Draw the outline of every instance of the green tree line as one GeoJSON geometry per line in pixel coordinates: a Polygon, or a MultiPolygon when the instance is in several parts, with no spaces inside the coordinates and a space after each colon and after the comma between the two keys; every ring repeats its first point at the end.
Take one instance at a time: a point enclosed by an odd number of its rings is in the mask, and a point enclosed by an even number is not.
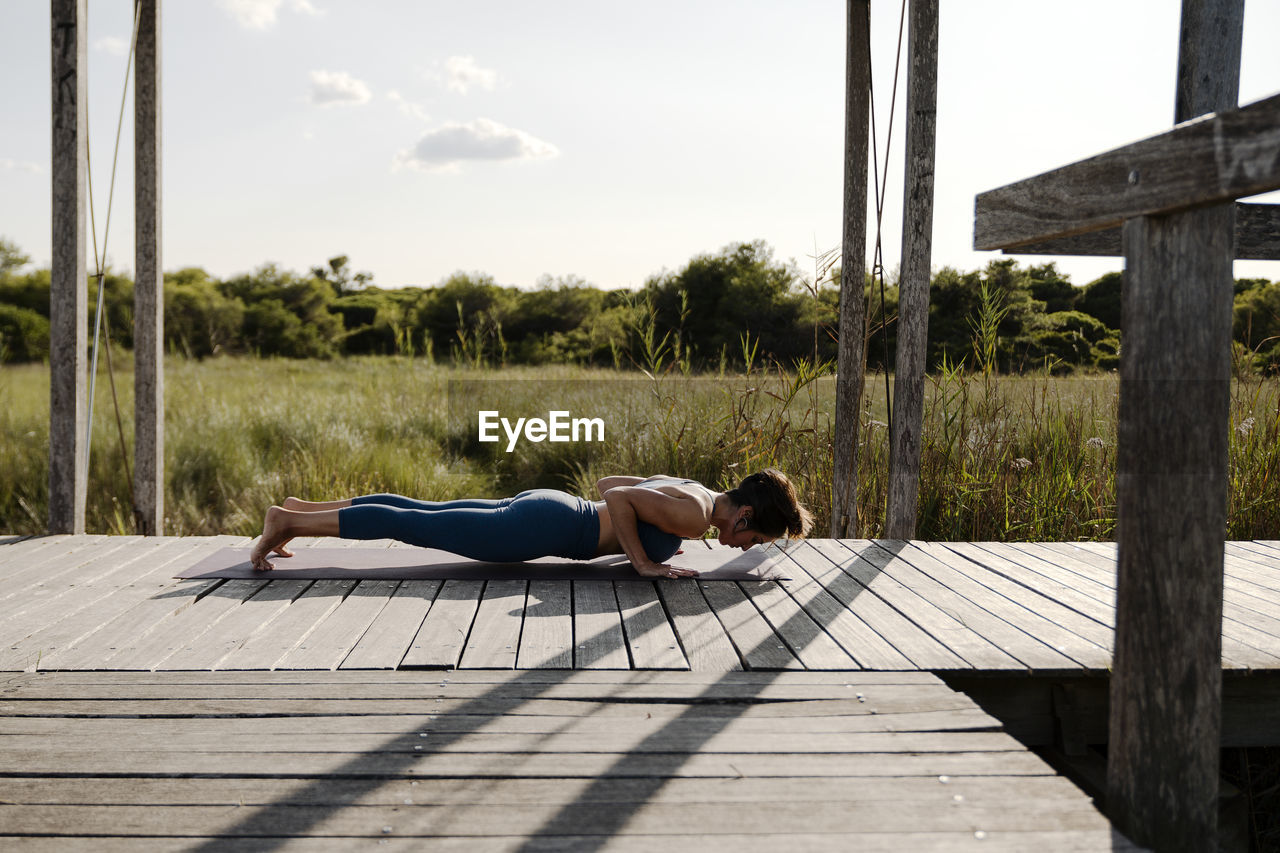
{"type": "MultiPolygon", "coordinates": [[[[381,288],[339,255],[303,274],[268,263],[251,272],[219,280],[196,266],[165,273],[165,339],[168,351],[195,359],[230,354],[302,358],[333,358],[351,355],[400,354],[478,364],[680,365],[689,369],[721,369],[763,356],[787,365],[804,358],[821,362],[836,357],[840,270],[807,275],[794,264],[777,260],[766,242],[737,243],[690,260],[682,269],[654,274],[638,289],[602,289],[576,277],[542,278],[532,290],[501,285],[484,273],[458,272],[430,287],[381,288]]],[[[1008,372],[1117,368],[1120,348],[1121,273],[1111,273],[1078,287],[1052,263],[1024,266],[1012,259],[996,259],[977,272],[943,267],[933,275],[930,292],[928,366],[967,362],[1008,372]]],[[[49,269],[34,269],[18,247],[0,237],[0,362],[47,360],[49,351],[49,269]]],[[[1280,282],[1246,278],[1235,282],[1234,330],[1238,359],[1262,370],[1280,370],[1280,282]]],[[[891,368],[896,345],[897,286],[868,280],[862,290],[867,310],[867,360],[871,369],[891,368]]],[[[110,273],[102,279],[105,319],[114,343],[132,347],[132,280],[110,273]]],[[[96,306],[97,282],[89,280],[89,300],[96,306]]]]}

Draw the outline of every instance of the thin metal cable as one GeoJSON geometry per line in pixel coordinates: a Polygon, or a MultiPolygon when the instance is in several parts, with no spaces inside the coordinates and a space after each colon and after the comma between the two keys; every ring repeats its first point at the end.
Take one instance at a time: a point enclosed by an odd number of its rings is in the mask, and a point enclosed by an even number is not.
{"type": "MultiPolygon", "coordinates": [[[[873,166],[876,189],[876,234],[872,270],[873,278],[878,279],[881,301],[881,328],[885,389],[887,430],[891,436],[893,417],[888,367],[889,359],[887,332],[887,317],[883,262],[882,225],[884,202],[887,190],[888,172],[901,61],[907,0],[902,0],[889,116],[889,124],[886,136],[885,155],[885,170],[883,178],[880,174],[877,139],[878,133],[875,119],[874,80],[872,84],[870,100],[871,110],[873,166]]],[[[870,29],[868,28],[868,56],[870,53],[870,29]]]]}
{"type": "MultiPolygon", "coordinates": [[[[86,106],[86,163],[91,232],[93,241],[98,292],[94,324],[94,336],[86,428],[85,469],[87,474],[91,458],[92,428],[97,372],[100,330],[104,325],[105,266],[120,141],[127,97],[129,79],[139,31],[141,0],[135,3],[133,26],[116,132],[103,241],[101,255],[98,249],[92,187],[92,175],[88,139],[89,126],[88,111],[86,106]]],[[[134,486],[124,436],[113,370],[108,325],[106,343],[109,381],[111,388],[121,452],[129,483],[131,503],[136,506],[136,497],[133,493],[134,486]]]]}

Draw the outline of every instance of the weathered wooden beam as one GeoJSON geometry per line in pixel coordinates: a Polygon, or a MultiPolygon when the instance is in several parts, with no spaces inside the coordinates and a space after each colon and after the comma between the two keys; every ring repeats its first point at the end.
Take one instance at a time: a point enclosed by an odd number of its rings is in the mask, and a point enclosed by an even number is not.
{"type": "Polygon", "coordinates": [[[865,373],[865,324],[864,286],[866,267],[866,244],[870,103],[870,0],[847,0],[847,44],[841,287],[833,464],[832,511],[830,533],[831,537],[855,537],[857,528],[857,447],[861,403],[865,373]]]}
{"type": "MultiPolygon", "coordinates": [[[[1126,267],[1122,296],[1123,334],[1117,456],[1117,594],[1107,782],[1107,811],[1112,820],[1138,844],[1162,851],[1216,850],[1222,681],[1221,658],[1228,465],[1234,203],[1128,219],[1122,228],[1126,267]]],[[[1256,147],[1225,126],[1237,99],[1244,0],[1184,0],[1175,121],[1185,121],[1196,113],[1217,110],[1217,118],[1175,130],[1182,144],[1195,148],[1185,130],[1214,128],[1219,180],[1226,186],[1280,169],[1280,119],[1260,128],[1256,147]]],[[[1205,189],[1198,184],[1183,187],[1189,197],[1205,189]]]]}
{"type": "Polygon", "coordinates": [[[50,343],[49,533],[84,533],[87,469],[84,451],[86,438],[87,322],[87,282],[85,220],[87,140],[87,0],[51,0],[52,163],[52,181],[50,343]]]}
{"type": "Polygon", "coordinates": [[[1136,842],[1161,850],[1213,850],[1220,720],[1222,573],[1226,521],[1231,311],[1230,207],[1133,219],[1125,226],[1126,262],[1122,312],[1124,319],[1117,458],[1118,556],[1116,629],[1111,708],[1108,813],[1136,842]]]}
{"type": "Polygon", "coordinates": [[[1029,244],[1119,226],[1123,220],[1142,215],[1157,215],[1227,202],[1280,188],[1280,94],[1238,109],[1226,108],[1214,114],[1183,123],[1172,131],[976,196],[974,248],[980,250],[1010,249],[1029,244]]]}
{"type": "Polygon", "coordinates": [[[138,6],[139,18],[135,51],[135,229],[136,233],[134,309],[135,397],[135,456],[134,479],[135,517],[139,534],[163,535],[164,503],[164,379],[161,170],[160,0],[142,0],[138,6]]]}
{"type": "Polygon", "coordinates": [[[1174,117],[1175,125],[1206,114],[1236,107],[1238,103],[1239,79],[1242,45],[1244,0],[1182,0],[1174,117]]]}
{"type": "MultiPolygon", "coordinates": [[[[1280,260],[1280,205],[1272,204],[1237,203],[1235,207],[1235,259],[1240,260],[1280,260]]],[[[1110,256],[1119,257],[1123,255],[1121,229],[1117,227],[1003,250],[1008,255],[1110,256]]]]}
{"type": "Polygon", "coordinates": [[[897,344],[890,442],[889,476],[884,537],[895,539],[914,539],[916,530],[930,280],[936,136],[936,110],[939,0],[911,0],[910,7],[905,181],[897,344]]]}

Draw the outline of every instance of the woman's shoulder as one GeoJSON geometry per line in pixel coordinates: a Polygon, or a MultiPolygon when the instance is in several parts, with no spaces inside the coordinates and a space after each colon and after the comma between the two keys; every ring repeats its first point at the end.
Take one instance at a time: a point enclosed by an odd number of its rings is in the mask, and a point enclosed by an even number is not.
{"type": "Polygon", "coordinates": [[[686,478],[679,478],[666,475],[653,475],[634,485],[649,488],[656,488],[668,486],[695,485],[701,485],[698,481],[686,478]]]}

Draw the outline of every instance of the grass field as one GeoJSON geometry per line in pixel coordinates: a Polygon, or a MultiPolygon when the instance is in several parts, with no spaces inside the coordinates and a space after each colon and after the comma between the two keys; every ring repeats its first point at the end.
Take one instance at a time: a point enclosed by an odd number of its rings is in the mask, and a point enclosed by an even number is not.
{"type": "MultiPolygon", "coordinates": [[[[692,477],[724,489],[753,469],[772,464],[791,474],[819,522],[814,536],[829,530],[834,378],[764,372],[702,377],[566,368],[467,370],[399,357],[312,361],[170,358],[166,367],[167,534],[258,533],[264,508],[288,495],[317,499],[387,490],[431,499],[502,495],[537,486],[561,487],[591,497],[594,480],[608,473],[667,473],[692,477]],[[498,442],[478,442],[477,411],[494,409],[512,421],[560,410],[605,422],[603,442],[521,442],[508,454],[505,434],[498,442]]],[[[918,528],[919,538],[963,540],[1112,539],[1115,522],[1115,422],[1119,381],[1112,375],[1087,378],[998,378],[959,372],[928,378],[918,528]]],[[[43,532],[47,513],[48,369],[39,365],[0,368],[0,531],[43,532]]],[[[1280,530],[1280,382],[1248,380],[1232,386],[1230,538],[1272,537],[1280,530]]],[[[124,423],[118,430],[104,369],[97,386],[87,520],[90,532],[132,533],[130,493],[119,432],[132,455],[131,365],[116,363],[117,383],[124,423]]],[[[875,537],[883,524],[887,467],[887,418],[883,376],[869,376],[860,422],[859,533],[875,537]]]]}

